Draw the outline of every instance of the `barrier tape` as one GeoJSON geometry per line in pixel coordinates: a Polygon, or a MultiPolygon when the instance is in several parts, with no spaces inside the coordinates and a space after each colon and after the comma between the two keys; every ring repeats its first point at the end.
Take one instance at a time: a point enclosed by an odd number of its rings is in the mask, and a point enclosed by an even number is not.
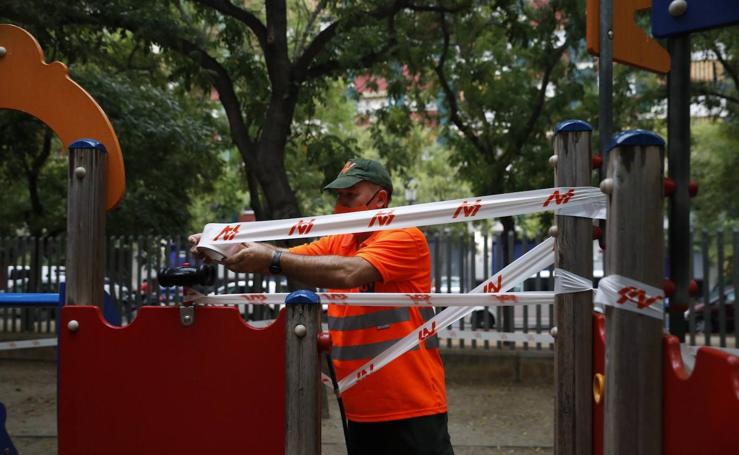
{"type": "Polygon", "coordinates": [[[594,290],[592,280],[585,278],[574,273],[560,268],[555,268],[554,271],[555,280],[554,287],[554,293],[558,294],[580,292],[590,290],[594,290]]]}
{"type": "MultiPolygon", "coordinates": [[[[377,372],[393,360],[411,349],[420,342],[431,336],[436,335],[438,331],[446,327],[474,311],[474,307],[452,307],[444,310],[394,344],[388,349],[383,352],[346,376],[339,381],[339,393],[342,393],[368,376],[377,372]]],[[[553,264],[554,260],[554,238],[547,239],[500,271],[492,277],[475,288],[469,293],[486,293],[506,291],[521,283],[532,275],[553,264]]]]}
{"type": "Polygon", "coordinates": [[[237,251],[239,243],[247,241],[264,241],[285,239],[319,237],[330,235],[364,232],[463,222],[550,211],[563,215],[605,219],[607,198],[597,187],[561,187],[420,204],[390,208],[310,217],[231,224],[210,223],[205,226],[197,248],[214,260],[219,261],[237,251]]]}
{"type": "Polygon", "coordinates": [[[522,342],[548,344],[554,343],[554,339],[550,334],[546,333],[516,332],[502,332],[492,331],[470,330],[445,330],[438,333],[438,337],[442,339],[487,341],[492,342],[522,342]]]}
{"type": "Polygon", "coordinates": [[[35,348],[42,347],[57,346],[58,342],[58,338],[41,338],[43,339],[24,340],[20,340],[5,342],[0,342],[0,351],[22,349],[35,348]]]}
{"type": "Polygon", "coordinates": [[[662,320],[664,316],[664,294],[662,290],[630,278],[619,275],[608,275],[600,280],[594,299],[596,303],[629,311],[662,320]]]}
{"type": "MultiPolygon", "coordinates": [[[[480,306],[499,307],[525,305],[553,304],[555,292],[525,292],[485,294],[411,293],[407,294],[395,293],[318,293],[322,303],[345,306],[387,307],[455,307],[480,306]]],[[[239,305],[282,305],[289,294],[285,293],[266,294],[262,293],[249,293],[245,294],[229,294],[223,295],[197,296],[193,298],[196,304],[239,305]]]]}

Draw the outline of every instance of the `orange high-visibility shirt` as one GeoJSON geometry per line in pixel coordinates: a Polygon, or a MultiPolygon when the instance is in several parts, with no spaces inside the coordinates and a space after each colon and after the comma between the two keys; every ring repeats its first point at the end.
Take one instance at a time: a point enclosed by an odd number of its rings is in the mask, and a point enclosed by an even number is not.
{"type": "MultiPolygon", "coordinates": [[[[402,355],[378,372],[366,377],[342,395],[347,416],[350,420],[360,422],[373,422],[411,418],[447,412],[444,370],[440,355],[438,338],[434,335],[422,342],[414,349],[402,355]]],[[[426,238],[418,228],[374,232],[358,246],[353,233],[324,237],[315,242],[290,249],[291,253],[309,255],[360,256],[374,266],[383,279],[356,289],[332,289],[328,291],[345,293],[358,292],[427,293],[431,289],[430,255],[426,238]]],[[[328,319],[333,345],[331,354],[339,380],[364,364],[434,316],[433,308],[399,307],[369,307],[328,305],[328,319]]]]}

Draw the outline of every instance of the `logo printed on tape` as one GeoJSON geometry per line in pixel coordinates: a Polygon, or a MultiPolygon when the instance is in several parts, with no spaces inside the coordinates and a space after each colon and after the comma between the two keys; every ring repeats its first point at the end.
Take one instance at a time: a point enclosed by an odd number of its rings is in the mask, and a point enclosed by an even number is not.
{"type": "Polygon", "coordinates": [[[300,220],[294,225],[291,228],[288,233],[288,236],[291,236],[295,233],[296,229],[299,235],[308,234],[312,229],[314,224],[315,218],[313,218],[308,221],[300,220]]]}
{"type": "Polygon", "coordinates": [[[517,296],[513,295],[499,295],[493,294],[492,296],[494,300],[496,300],[501,303],[508,302],[514,302],[512,303],[518,302],[518,300],[517,296]]]}
{"type": "Polygon", "coordinates": [[[323,293],[325,294],[320,294],[321,297],[326,300],[333,301],[344,301],[348,299],[348,295],[346,294],[330,293],[323,293]]]}
{"type": "Polygon", "coordinates": [[[406,294],[406,295],[414,304],[421,305],[430,305],[431,303],[431,298],[429,295],[425,294],[406,294]]]}
{"type": "Polygon", "coordinates": [[[368,368],[361,369],[361,370],[357,372],[356,378],[357,380],[358,381],[362,379],[369,374],[373,372],[374,367],[374,363],[371,363],[368,368]]]}
{"type": "Polygon", "coordinates": [[[476,216],[479,211],[481,207],[481,199],[477,199],[473,204],[469,204],[466,199],[458,206],[454,213],[452,218],[454,219],[458,218],[461,213],[465,217],[472,217],[476,216]]]}
{"type": "Polygon", "coordinates": [[[659,300],[663,300],[663,296],[648,297],[644,290],[632,286],[628,286],[620,289],[618,293],[620,297],[617,303],[622,304],[629,302],[636,304],[641,309],[648,307],[659,300]]]}
{"type": "Polygon", "coordinates": [[[499,292],[502,288],[502,275],[499,275],[497,279],[497,284],[492,281],[488,283],[486,283],[483,289],[483,293],[492,293],[499,292]]]}
{"type": "Polygon", "coordinates": [[[244,300],[248,302],[263,302],[268,300],[268,296],[261,294],[241,294],[240,297],[244,300]]]}
{"type": "Polygon", "coordinates": [[[429,337],[435,335],[436,333],[436,322],[432,320],[431,330],[428,329],[424,327],[422,329],[418,334],[418,337],[419,341],[423,341],[429,337]]]}
{"type": "Polygon", "coordinates": [[[219,240],[219,237],[226,241],[233,240],[240,229],[240,225],[236,224],[237,225],[228,225],[223,228],[212,240],[214,241],[219,240]]]}
{"type": "Polygon", "coordinates": [[[543,207],[547,207],[553,200],[556,205],[560,205],[567,204],[571,199],[574,195],[574,189],[569,189],[564,195],[560,195],[559,190],[555,190],[546,200],[543,205],[543,207]]]}
{"type": "Polygon", "coordinates": [[[371,219],[367,227],[371,227],[377,222],[379,226],[385,226],[391,224],[395,216],[392,209],[386,212],[382,211],[377,212],[371,219]]]}

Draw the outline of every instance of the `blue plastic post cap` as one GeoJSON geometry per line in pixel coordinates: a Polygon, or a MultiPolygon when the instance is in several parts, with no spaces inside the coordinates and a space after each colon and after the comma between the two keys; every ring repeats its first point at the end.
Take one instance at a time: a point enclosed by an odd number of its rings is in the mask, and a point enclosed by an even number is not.
{"type": "Polygon", "coordinates": [[[313,304],[315,305],[320,304],[320,298],[317,294],[312,291],[308,290],[298,290],[289,294],[285,299],[285,303],[289,305],[304,304],[313,304]]]}
{"type": "Polygon", "coordinates": [[[107,151],[104,145],[95,139],[83,138],[75,141],[67,147],[71,150],[74,149],[94,149],[99,150],[105,153],[107,151]]]}
{"type": "Polygon", "coordinates": [[[637,129],[620,132],[614,135],[606,149],[607,152],[617,147],[630,146],[664,146],[665,142],[663,138],[652,131],[637,129]]]}
{"type": "Polygon", "coordinates": [[[592,126],[588,123],[582,120],[574,119],[570,119],[561,122],[556,125],[555,130],[555,134],[558,134],[566,132],[592,132],[592,126]]]}

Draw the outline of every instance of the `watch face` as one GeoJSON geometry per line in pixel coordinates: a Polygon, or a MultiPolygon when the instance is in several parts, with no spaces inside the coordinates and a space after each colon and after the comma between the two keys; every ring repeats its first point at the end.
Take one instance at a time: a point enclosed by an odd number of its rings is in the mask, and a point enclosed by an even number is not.
{"type": "Polygon", "coordinates": [[[281,268],[280,261],[281,255],[282,253],[278,251],[278,252],[273,253],[271,264],[270,263],[269,269],[270,273],[275,274],[281,273],[281,268]]]}

